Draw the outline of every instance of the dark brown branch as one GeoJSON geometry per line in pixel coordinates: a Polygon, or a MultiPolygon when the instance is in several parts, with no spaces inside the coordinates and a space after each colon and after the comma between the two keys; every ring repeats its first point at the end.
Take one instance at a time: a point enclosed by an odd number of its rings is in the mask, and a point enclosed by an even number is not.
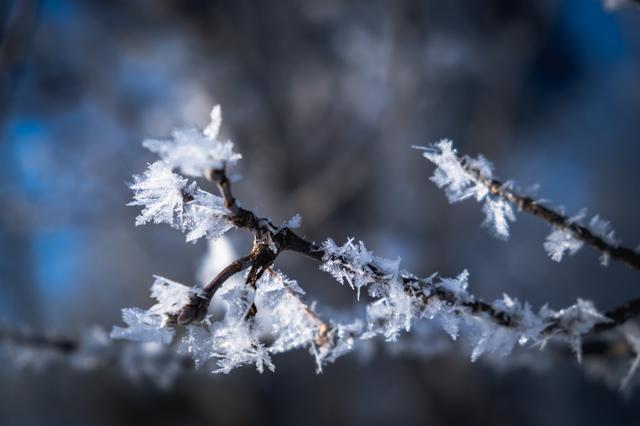
{"type": "Polygon", "coordinates": [[[613,258],[626,264],[636,270],[640,270],[640,253],[626,247],[611,244],[593,232],[588,228],[573,221],[569,218],[527,196],[520,194],[499,180],[487,178],[476,168],[470,165],[466,158],[459,157],[459,161],[466,171],[489,190],[491,194],[499,196],[516,205],[519,209],[542,219],[556,227],[568,231],[576,238],[595,249],[613,258]]]}
{"type": "Polygon", "coordinates": [[[212,298],[221,285],[231,277],[252,265],[253,259],[253,255],[248,255],[236,260],[222,270],[200,291],[194,291],[191,295],[189,303],[182,308],[175,317],[171,317],[167,318],[169,323],[175,323],[185,325],[195,321],[201,321],[205,317],[212,298]]]}

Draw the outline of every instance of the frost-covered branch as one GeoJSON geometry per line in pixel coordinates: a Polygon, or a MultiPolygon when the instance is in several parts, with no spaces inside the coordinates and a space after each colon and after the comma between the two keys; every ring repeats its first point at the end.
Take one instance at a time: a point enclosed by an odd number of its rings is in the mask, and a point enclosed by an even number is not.
{"type": "Polygon", "coordinates": [[[553,260],[560,261],[565,253],[573,254],[585,244],[601,252],[601,262],[606,265],[610,257],[620,261],[635,269],[640,271],[640,253],[620,244],[608,222],[595,215],[586,225],[581,222],[587,214],[583,212],[573,217],[569,217],[516,189],[512,182],[502,182],[494,177],[492,164],[482,156],[475,158],[459,155],[450,141],[444,140],[429,147],[415,147],[424,151],[423,156],[435,164],[436,168],[432,180],[437,186],[444,189],[450,202],[455,202],[472,197],[485,202],[483,209],[486,216],[485,224],[493,228],[497,236],[506,239],[509,235],[508,222],[516,219],[511,206],[545,220],[554,227],[544,243],[545,250],[553,260]]]}
{"type": "MultiPolygon", "coordinates": [[[[299,348],[306,348],[315,360],[317,370],[341,356],[365,346],[377,336],[388,342],[400,342],[423,323],[442,329],[454,341],[460,338],[470,344],[472,362],[484,354],[506,356],[520,345],[523,349],[552,347],[552,353],[565,353],[567,345],[580,361],[584,358],[610,358],[614,355],[634,359],[624,379],[627,384],[638,367],[638,334],[629,325],[640,313],[640,298],[605,313],[599,312],[591,301],[580,300],[565,309],[553,310],[545,306],[534,312],[530,305],[505,295],[494,302],[486,302],[474,296],[468,289],[469,274],[466,270],[453,279],[434,275],[422,278],[400,267],[400,259],[384,259],[377,256],[362,243],[350,239],[340,246],[329,238],[319,245],[300,237],[293,229],[300,226],[300,215],[279,226],[245,208],[234,198],[227,169],[242,157],[233,151],[232,142],[218,140],[221,118],[219,106],[211,112],[211,122],[204,130],[186,129],[173,131],[171,140],[144,142],[145,146],[161,157],[141,175],[135,176],[131,186],[134,191],[133,205],[143,207],[135,224],[165,223],[185,233],[188,242],[203,237],[214,241],[233,228],[248,230],[253,236],[252,252],[226,265],[206,286],[188,286],[157,275],[151,287],[151,297],[157,301],[149,309],[127,308],[121,312],[127,327],[113,327],[110,338],[134,342],[124,348],[170,348],[177,359],[192,358],[196,367],[210,366],[213,372],[227,373],[237,367],[253,363],[260,372],[275,369],[271,356],[299,348]],[[305,293],[297,282],[275,269],[275,262],[283,251],[297,252],[317,262],[320,268],[341,284],[347,284],[355,291],[357,300],[363,299],[364,311],[330,315],[305,300],[305,293]],[[207,179],[216,183],[219,195],[206,192],[188,177],[207,179]],[[231,278],[245,270],[243,281],[231,278]],[[223,307],[223,315],[211,306],[223,307]]],[[[609,230],[599,222],[587,229],[578,223],[580,218],[567,218],[494,179],[487,160],[458,157],[448,141],[425,150],[425,156],[438,165],[433,181],[446,190],[451,202],[471,197],[484,202],[487,221],[499,236],[508,237],[508,221],[514,219],[512,205],[547,219],[562,232],[571,233],[570,237],[597,247],[602,242],[606,254],[620,259],[620,248],[609,230]]],[[[72,354],[84,345],[73,341],[37,340],[21,340],[22,346],[38,346],[72,354]]],[[[574,250],[575,243],[563,237],[551,243],[562,248],[561,253],[574,250]]],[[[109,348],[112,359],[121,359],[109,348]]]]}

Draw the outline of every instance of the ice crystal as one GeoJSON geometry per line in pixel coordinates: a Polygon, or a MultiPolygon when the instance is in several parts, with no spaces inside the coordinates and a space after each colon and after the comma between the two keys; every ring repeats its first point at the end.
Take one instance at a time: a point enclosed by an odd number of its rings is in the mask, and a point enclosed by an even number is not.
{"type": "Polygon", "coordinates": [[[603,322],[610,322],[611,320],[599,312],[595,307],[591,301],[578,299],[576,304],[556,312],[549,313],[549,317],[554,319],[561,333],[568,339],[570,344],[576,355],[578,362],[582,363],[582,355],[581,336],[591,330],[595,324],[603,322]]]}
{"type": "Polygon", "coordinates": [[[444,190],[449,202],[453,203],[472,197],[479,201],[484,201],[483,211],[485,215],[483,225],[493,229],[495,236],[506,240],[509,236],[509,221],[515,221],[515,216],[511,204],[505,199],[490,194],[487,182],[493,178],[493,168],[490,162],[481,155],[476,158],[459,156],[453,146],[452,142],[448,140],[443,140],[428,147],[414,147],[424,151],[423,156],[436,165],[436,169],[431,179],[438,187],[444,190]]]}
{"type": "Polygon", "coordinates": [[[187,186],[187,180],[172,172],[170,168],[164,163],[159,161],[150,165],[146,172],[141,176],[134,176],[134,182],[130,185],[134,192],[134,200],[127,205],[144,205],[145,207],[136,219],[136,225],[141,225],[149,222],[160,223],[166,223],[179,230],[186,233],[186,242],[193,242],[202,237],[210,239],[217,239],[234,226],[228,219],[228,212],[221,197],[209,193],[198,188],[194,181],[187,186]]]}
{"type": "Polygon", "coordinates": [[[182,229],[186,234],[186,242],[193,242],[202,237],[213,240],[217,239],[233,227],[233,224],[227,220],[228,212],[224,206],[222,198],[199,189],[194,191],[193,200],[189,202],[185,205],[185,211],[182,224],[182,229]]]}
{"type": "MultiPolygon", "coordinates": [[[[609,222],[601,218],[597,215],[592,217],[592,218],[589,224],[589,229],[597,236],[601,238],[608,244],[614,247],[618,246],[620,242],[615,238],[615,231],[611,227],[609,222]]],[[[609,255],[605,250],[600,257],[600,262],[602,266],[607,266],[609,261],[609,255]]]]}
{"type": "Polygon", "coordinates": [[[165,344],[170,343],[174,334],[174,330],[164,327],[164,320],[162,316],[149,311],[136,308],[126,308],[122,310],[123,321],[127,324],[127,328],[114,326],[110,336],[115,339],[124,339],[133,341],[148,342],[155,342],[165,344]]]}
{"type": "Polygon", "coordinates": [[[485,220],[482,225],[489,227],[493,227],[496,236],[502,239],[507,239],[509,236],[509,226],[508,221],[515,221],[515,216],[512,207],[510,203],[501,198],[496,198],[488,197],[483,207],[483,211],[485,214],[485,220]]]}
{"type": "MultiPolygon", "coordinates": [[[[393,277],[399,273],[399,258],[395,260],[386,259],[374,256],[373,252],[369,251],[361,241],[356,244],[353,239],[348,239],[344,245],[338,246],[333,240],[329,238],[321,245],[324,252],[323,259],[320,269],[332,275],[339,283],[343,284],[347,282],[351,288],[357,290],[357,298],[359,301],[360,289],[370,284],[374,284],[379,277],[393,277]]],[[[370,290],[370,294],[375,297],[379,297],[379,289],[374,286],[370,290]]]]}
{"type": "Polygon", "coordinates": [[[172,168],[178,168],[183,174],[194,177],[205,176],[209,171],[222,169],[227,165],[234,165],[242,156],[233,151],[233,143],[229,141],[223,142],[217,139],[221,121],[221,112],[219,106],[215,106],[211,112],[211,122],[203,131],[193,128],[173,130],[171,140],[147,140],[142,144],[151,151],[157,153],[162,159],[167,164],[172,168]]]}
{"type": "Polygon", "coordinates": [[[574,254],[583,246],[583,242],[575,237],[571,231],[563,228],[556,228],[547,236],[543,245],[547,253],[551,259],[557,262],[561,261],[566,251],[570,255],[574,254]]]}
{"type": "Polygon", "coordinates": [[[372,273],[370,266],[374,258],[373,253],[367,250],[362,241],[356,244],[353,239],[349,239],[344,245],[339,246],[331,239],[327,239],[322,246],[324,251],[323,262],[320,267],[324,271],[332,275],[336,280],[342,284],[347,282],[352,289],[356,289],[359,298],[361,288],[373,282],[372,273]]]}
{"type": "MultiPolygon", "coordinates": [[[[453,203],[471,197],[475,197],[479,202],[487,195],[488,191],[485,186],[477,182],[475,178],[463,167],[461,160],[453,146],[452,140],[443,140],[428,148],[415,147],[424,150],[423,156],[435,164],[436,168],[431,179],[438,187],[444,189],[449,201],[453,203]]],[[[487,178],[491,177],[492,166],[486,159],[480,157],[473,161],[476,168],[487,178]]]]}
{"type": "Polygon", "coordinates": [[[290,219],[282,225],[282,227],[286,227],[291,229],[295,229],[300,228],[302,218],[300,214],[296,214],[290,219]]]}
{"type": "Polygon", "coordinates": [[[168,279],[160,276],[154,276],[155,280],[151,288],[151,296],[158,301],[150,308],[149,312],[164,317],[174,315],[178,313],[179,309],[188,303],[192,294],[200,294],[201,290],[197,288],[192,288],[168,279]]]}
{"type": "Polygon", "coordinates": [[[403,330],[409,332],[415,315],[413,300],[404,290],[400,283],[394,282],[389,285],[386,296],[372,303],[367,306],[367,315],[368,331],[370,335],[381,334],[388,341],[396,341],[398,336],[403,330]]]}
{"type": "Polygon", "coordinates": [[[166,223],[175,227],[181,225],[184,199],[183,192],[187,184],[187,180],[172,172],[171,168],[160,160],[148,166],[143,175],[135,175],[130,186],[134,191],[134,200],[127,205],[134,206],[145,206],[136,220],[136,226],[152,222],[157,224],[166,223]]]}

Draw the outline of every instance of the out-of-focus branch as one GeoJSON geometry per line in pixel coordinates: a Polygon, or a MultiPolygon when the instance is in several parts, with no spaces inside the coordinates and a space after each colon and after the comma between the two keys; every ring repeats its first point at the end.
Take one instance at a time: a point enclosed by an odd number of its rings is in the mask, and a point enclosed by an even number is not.
{"type": "Polygon", "coordinates": [[[25,331],[22,332],[4,327],[0,327],[0,342],[6,344],[12,344],[18,346],[24,346],[33,348],[50,350],[64,354],[67,354],[75,352],[79,346],[77,341],[69,338],[47,336],[25,331]]]}

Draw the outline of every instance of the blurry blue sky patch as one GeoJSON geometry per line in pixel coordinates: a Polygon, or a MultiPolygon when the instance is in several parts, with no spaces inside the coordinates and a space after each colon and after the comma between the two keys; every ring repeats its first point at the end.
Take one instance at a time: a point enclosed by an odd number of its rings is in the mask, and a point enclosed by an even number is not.
{"type": "Polygon", "coordinates": [[[81,229],[73,228],[68,228],[59,230],[39,232],[33,237],[33,253],[36,279],[41,300],[46,300],[50,307],[54,308],[64,306],[79,284],[80,278],[86,260],[84,256],[86,244],[86,235],[81,229]]]}

